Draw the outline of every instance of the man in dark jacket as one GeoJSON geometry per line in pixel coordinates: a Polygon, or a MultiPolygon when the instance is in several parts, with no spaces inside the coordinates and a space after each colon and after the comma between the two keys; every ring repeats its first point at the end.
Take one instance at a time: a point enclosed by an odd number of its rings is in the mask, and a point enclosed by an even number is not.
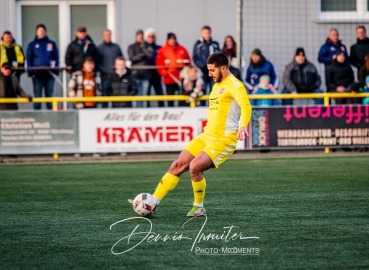
{"type": "Polygon", "coordinates": [[[99,64],[99,56],[98,51],[92,39],[88,36],[86,27],[82,26],[78,27],[75,40],[68,45],[65,57],[65,61],[66,65],[72,67],[72,72],[81,71],[83,66],[84,61],[87,57],[91,57],[95,63],[95,72],[99,64]]]}
{"type": "MultiPolygon", "coordinates": [[[[205,90],[205,94],[209,94],[211,90],[214,83],[213,79],[208,76],[207,61],[208,57],[212,54],[216,52],[220,52],[221,50],[218,42],[213,40],[212,39],[210,26],[203,26],[201,30],[201,37],[196,42],[193,48],[193,54],[192,59],[196,66],[200,69],[202,73],[205,90]]],[[[204,102],[201,102],[204,106],[204,102]]]]}
{"type": "MultiPolygon", "coordinates": [[[[46,28],[44,24],[39,24],[36,28],[36,36],[34,40],[29,43],[26,56],[27,62],[27,67],[59,67],[59,56],[58,49],[56,43],[48,38],[46,34],[46,28]]],[[[46,70],[40,70],[28,69],[28,76],[32,78],[35,97],[43,97],[43,87],[45,90],[45,97],[52,97],[54,92],[55,79],[52,74],[58,75],[60,71],[56,69],[46,70]]],[[[41,103],[34,103],[34,110],[41,110],[41,103]]],[[[47,108],[52,110],[52,104],[47,102],[47,108]]]]}
{"type": "MultiPolygon", "coordinates": [[[[14,76],[11,75],[12,71],[12,65],[8,62],[2,64],[0,76],[0,98],[15,98],[18,96],[25,97],[29,99],[30,102],[32,99],[32,97],[26,94],[23,90],[19,84],[18,79],[14,76]]],[[[0,110],[16,110],[19,108],[18,107],[17,103],[0,103],[0,110]]]]}
{"type": "Polygon", "coordinates": [[[368,53],[369,55],[369,39],[366,35],[366,30],[365,26],[361,25],[357,26],[356,30],[357,36],[357,43],[351,46],[350,51],[350,64],[357,68],[359,74],[359,70],[364,63],[364,58],[368,53]]]}
{"type": "MultiPolygon", "coordinates": [[[[144,39],[147,45],[147,51],[148,55],[147,64],[153,66],[155,66],[155,64],[157,53],[161,46],[157,45],[155,41],[156,41],[156,39],[155,30],[151,28],[145,30],[144,35],[144,39]]],[[[156,95],[163,95],[163,90],[161,77],[157,70],[158,69],[148,69],[147,72],[149,83],[148,90],[147,94],[150,95],[151,90],[150,92],[151,87],[153,87],[156,95]]],[[[162,101],[158,101],[159,107],[164,107],[164,102],[162,101]]],[[[150,107],[150,102],[147,102],[147,107],[150,107]]]]}
{"type": "MultiPolygon", "coordinates": [[[[294,60],[286,66],[283,76],[283,81],[285,88],[282,92],[286,94],[309,93],[323,93],[323,91],[319,88],[321,84],[321,80],[320,76],[317,71],[316,67],[310,62],[306,58],[304,49],[300,47],[296,49],[294,60]]],[[[282,99],[282,105],[291,105],[293,104],[292,100],[288,99],[282,99]]],[[[315,104],[323,104],[323,99],[315,99],[315,104]]]]}
{"type": "MultiPolygon", "coordinates": [[[[107,92],[108,96],[132,96],[137,94],[137,87],[131,70],[126,67],[125,61],[123,57],[118,57],[115,61],[115,71],[110,77],[107,87],[107,92]]],[[[113,108],[132,107],[132,102],[113,102],[112,105],[113,108]]]]}
{"type": "MultiPolygon", "coordinates": [[[[354,76],[353,71],[350,65],[345,60],[345,55],[343,51],[338,51],[332,65],[328,68],[327,73],[327,83],[329,92],[333,92],[342,93],[347,92],[346,90],[354,81],[354,76]]],[[[336,104],[346,104],[346,99],[335,99],[336,104]]]]}
{"type": "MultiPolygon", "coordinates": [[[[148,65],[148,60],[150,56],[147,45],[143,38],[143,30],[136,30],[136,42],[128,46],[128,53],[129,59],[132,63],[131,67],[143,65],[148,65]]],[[[134,69],[132,72],[135,78],[138,89],[137,96],[146,96],[147,94],[149,82],[148,79],[148,71],[145,69],[134,69]]],[[[145,107],[147,106],[146,102],[136,102],[136,107],[145,107]]]]}
{"type": "MultiPolygon", "coordinates": [[[[99,68],[101,80],[102,92],[102,96],[107,96],[106,89],[110,75],[114,73],[112,69],[114,65],[116,57],[123,56],[123,54],[119,45],[111,41],[111,32],[109,29],[105,29],[102,33],[102,39],[103,41],[97,48],[100,58],[99,68]]],[[[102,108],[108,108],[108,102],[102,103],[102,108]]]]}

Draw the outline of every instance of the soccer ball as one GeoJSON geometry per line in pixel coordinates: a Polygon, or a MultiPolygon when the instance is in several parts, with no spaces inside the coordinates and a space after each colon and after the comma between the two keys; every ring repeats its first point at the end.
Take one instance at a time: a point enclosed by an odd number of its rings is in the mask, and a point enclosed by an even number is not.
{"type": "Polygon", "coordinates": [[[145,217],[150,217],[156,209],[156,201],[152,194],[146,193],[142,193],[137,195],[133,201],[133,210],[139,215],[145,217]]]}

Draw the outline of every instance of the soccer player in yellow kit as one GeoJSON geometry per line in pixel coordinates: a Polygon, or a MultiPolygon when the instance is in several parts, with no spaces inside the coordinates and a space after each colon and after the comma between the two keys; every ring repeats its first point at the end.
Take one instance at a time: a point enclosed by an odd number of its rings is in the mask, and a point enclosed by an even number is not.
{"type": "Polygon", "coordinates": [[[188,170],[190,171],[194,196],[194,202],[193,207],[187,214],[188,217],[201,216],[205,215],[205,210],[203,205],[206,187],[206,182],[203,172],[211,168],[218,168],[218,166],[230,157],[236,148],[237,140],[244,140],[248,135],[247,126],[251,116],[252,109],[243,83],[230,73],[228,66],[228,60],[227,56],[219,52],[211,55],[207,61],[207,65],[209,72],[209,76],[213,78],[215,82],[209,97],[209,106],[207,123],[203,133],[192,140],[184,149],[170,167],[168,171],[163,177],[157,187],[153,195],[156,198],[157,204],[176,186],[179,181],[181,174],[188,170]]]}

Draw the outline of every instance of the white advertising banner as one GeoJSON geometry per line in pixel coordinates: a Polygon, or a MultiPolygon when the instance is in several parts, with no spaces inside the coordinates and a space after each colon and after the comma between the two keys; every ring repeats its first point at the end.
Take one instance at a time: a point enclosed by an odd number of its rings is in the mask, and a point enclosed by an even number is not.
{"type": "MultiPolygon", "coordinates": [[[[186,108],[177,107],[173,108],[145,108],[123,109],[109,109],[103,110],[87,109],[79,111],[80,153],[105,152],[148,152],[171,151],[181,151],[185,145],[202,132],[202,130],[206,123],[207,113],[207,108],[186,108]]],[[[239,142],[236,149],[245,149],[245,142],[239,142]]]]}

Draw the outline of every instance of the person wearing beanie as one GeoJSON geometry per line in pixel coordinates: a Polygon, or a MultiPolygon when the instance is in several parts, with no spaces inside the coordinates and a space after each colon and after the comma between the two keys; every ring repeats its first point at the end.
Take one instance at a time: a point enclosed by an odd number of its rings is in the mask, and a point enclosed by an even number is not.
{"type": "MultiPolygon", "coordinates": [[[[258,89],[252,92],[251,94],[254,95],[276,94],[279,93],[275,90],[272,90],[271,87],[270,83],[270,79],[268,75],[262,75],[259,80],[258,89]]],[[[277,99],[251,99],[250,101],[251,105],[256,106],[266,107],[273,106],[278,106],[279,104],[279,100],[277,99]]]]}
{"type": "MultiPolygon", "coordinates": [[[[284,89],[283,89],[282,93],[286,94],[309,93],[323,93],[323,91],[319,88],[321,84],[321,79],[315,66],[310,62],[306,58],[305,50],[301,47],[296,49],[293,61],[286,66],[283,76],[284,89]]],[[[293,100],[291,99],[282,99],[282,105],[293,105],[293,100]]],[[[315,104],[323,105],[323,99],[315,99],[315,104]]]]}
{"type": "MultiPolygon", "coordinates": [[[[164,46],[158,50],[156,61],[156,65],[161,67],[166,66],[168,68],[159,68],[158,70],[159,74],[163,77],[163,81],[166,88],[166,95],[173,95],[179,92],[180,86],[180,71],[183,67],[187,65],[191,65],[191,61],[190,57],[186,48],[182,46],[178,43],[176,35],[173,33],[168,33],[166,42],[164,46]]],[[[172,101],[168,101],[168,106],[173,108],[174,102],[172,101]]]]}
{"type": "Polygon", "coordinates": [[[279,77],[277,72],[273,64],[265,58],[259,48],[255,48],[251,54],[250,61],[250,65],[245,70],[244,68],[244,73],[242,77],[245,85],[249,93],[258,89],[259,80],[262,75],[268,75],[270,79],[271,87],[272,90],[275,91],[279,88],[279,77]]]}
{"type": "MultiPolygon", "coordinates": [[[[326,75],[327,80],[328,92],[333,92],[342,93],[346,92],[346,88],[350,86],[354,81],[354,76],[353,71],[350,65],[346,60],[344,51],[338,50],[335,58],[332,65],[328,67],[326,75]]],[[[346,104],[346,99],[339,98],[341,99],[335,99],[336,104],[346,104]]]]}

